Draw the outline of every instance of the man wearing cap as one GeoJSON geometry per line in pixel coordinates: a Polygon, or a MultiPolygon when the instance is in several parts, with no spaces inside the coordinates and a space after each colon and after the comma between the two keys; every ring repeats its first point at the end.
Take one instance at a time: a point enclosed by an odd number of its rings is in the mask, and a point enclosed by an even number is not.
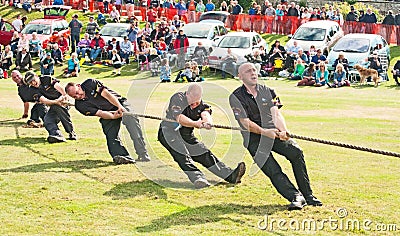
{"type": "Polygon", "coordinates": [[[68,107],[65,106],[66,96],[65,98],[66,93],[65,92],[59,83],[59,81],[54,78],[46,75],[38,77],[34,72],[30,71],[25,74],[24,83],[38,89],[36,93],[33,96],[36,101],[44,104],[50,106],[49,110],[44,118],[44,125],[49,134],[47,141],[50,143],[64,142],[66,141],[61,132],[57,124],[61,121],[61,122],[66,132],[69,133],[69,140],[76,140],[77,138],[73,128],[72,122],[68,111],[68,107]]]}
{"type": "Polygon", "coordinates": [[[97,57],[101,52],[105,46],[106,45],[104,39],[101,37],[99,32],[96,32],[95,35],[95,37],[91,40],[90,47],[91,48],[90,57],[91,62],[94,62],[97,57]]]}
{"type": "Polygon", "coordinates": [[[195,137],[193,132],[194,128],[200,129],[204,128],[209,130],[212,128],[211,107],[202,101],[202,89],[200,85],[196,84],[191,84],[188,88],[186,92],[179,92],[174,94],[170,99],[166,113],[166,118],[176,122],[172,122],[162,121],[159,128],[158,135],[159,142],[169,151],[173,158],[188,177],[190,181],[194,184],[195,188],[204,188],[211,185],[207,180],[205,175],[194,165],[194,161],[201,164],[214,174],[230,183],[236,184],[241,182],[241,179],[245,172],[245,162],[240,162],[235,170],[233,170],[222,162],[201,142],[195,137]]]}
{"type": "MultiPolygon", "coordinates": [[[[327,59],[325,55],[322,54],[322,50],[321,49],[317,49],[317,54],[313,56],[312,55],[311,62],[312,62],[316,64],[317,66],[320,62],[324,62],[327,63],[327,59]]],[[[308,62],[309,61],[305,62],[308,63],[308,62]]]]}
{"type": "Polygon", "coordinates": [[[89,22],[87,23],[86,32],[87,33],[88,33],[91,38],[93,38],[95,34],[95,32],[100,30],[100,28],[97,22],[95,20],[94,22],[94,17],[92,16],[89,17],[89,22]]]}
{"type": "Polygon", "coordinates": [[[137,154],[140,161],[150,161],[145,145],[143,136],[138,118],[129,114],[122,114],[125,112],[132,112],[132,109],[126,98],[124,98],[104,85],[99,81],[95,79],[88,79],[79,85],[71,82],[66,85],[65,90],[69,96],[75,99],[75,108],[82,114],[88,116],[96,116],[100,117],[100,122],[107,141],[108,150],[113,159],[116,164],[124,164],[135,163],[135,159],[131,158],[128,152],[121,142],[119,135],[121,121],[126,126],[134,145],[137,154]]]}
{"type": "Polygon", "coordinates": [[[54,73],[54,66],[55,62],[53,58],[51,56],[51,52],[47,52],[45,57],[42,58],[40,62],[40,67],[42,76],[43,75],[53,75],[54,73]]]}
{"type": "Polygon", "coordinates": [[[44,118],[47,112],[47,108],[44,104],[37,102],[35,102],[34,98],[34,94],[38,94],[37,88],[31,87],[23,83],[23,77],[21,73],[17,70],[13,70],[11,73],[12,80],[17,84],[18,88],[18,94],[24,104],[24,112],[22,116],[22,118],[28,118],[29,104],[31,102],[36,104],[32,107],[31,112],[30,118],[27,122],[28,125],[35,127],[40,127],[41,125],[41,121],[40,120],[44,121],[44,118]]]}
{"type": "Polygon", "coordinates": [[[78,19],[78,15],[74,13],[73,18],[69,24],[71,41],[71,46],[72,52],[75,52],[76,50],[76,46],[80,39],[80,34],[83,26],[81,22],[78,19]]]}
{"type": "Polygon", "coordinates": [[[32,70],[33,68],[32,63],[32,59],[30,54],[27,49],[28,48],[24,46],[21,51],[18,52],[16,56],[15,65],[16,63],[16,69],[21,71],[25,71],[32,70]]]}

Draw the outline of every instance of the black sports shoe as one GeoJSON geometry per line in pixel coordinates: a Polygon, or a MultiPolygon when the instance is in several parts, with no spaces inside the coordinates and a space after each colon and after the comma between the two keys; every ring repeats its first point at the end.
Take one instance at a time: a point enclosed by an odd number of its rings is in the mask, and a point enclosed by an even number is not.
{"type": "Polygon", "coordinates": [[[114,163],[119,165],[120,164],[133,164],[137,162],[132,158],[129,156],[122,156],[118,155],[113,157],[113,161],[114,163]]]}
{"type": "Polygon", "coordinates": [[[240,162],[235,170],[232,172],[231,177],[229,182],[234,184],[241,183],[241,179],[244,174],[245,174],[246,168],[245,164],[244,162],[240,162]]]}
{"type": "Polygon", "coordinates": [[[77,140],[77,136],[75,132],[73,131],[69,133],[68,141],[69,140],[77,140]]]}
{"type": "Polygon", "coordinates": [[[196,189],[200,189],[210,187],[208,186],[212,186],[211,185],[207,180],[203,178],[200,178],[198,179],[193,183],[196,189]]]}
{"type": "Polygon", "coordinates": [[[64,142],[66,141],[64,137],[63,136],[53,135],[49,135],[47,139],[48,142],[51,143],[57,143],[64,142]]]}
{"type": "Polygon", "coordinates": [[[296,195],[295,195],[292,201],[288,207],[288,210],[300,210],[306,205],[307,205],[305,198],[302,195],[298,194],[296,195]]]}
{"type": "Polygon", "coordinates": [[[321,206],[324,204],[321,201],[312,195],[308,195],[310,196],[306,196],[306,199],[305,197],[307,204],[308,205],[317,206],[321,206]]]}
{"type": "Polygon", "coordinates": [[[152,161],[151,160],[151,159],[148,155],[147,153],[139,156],[138,157],[137,161],[146,162],[152,161]]]}

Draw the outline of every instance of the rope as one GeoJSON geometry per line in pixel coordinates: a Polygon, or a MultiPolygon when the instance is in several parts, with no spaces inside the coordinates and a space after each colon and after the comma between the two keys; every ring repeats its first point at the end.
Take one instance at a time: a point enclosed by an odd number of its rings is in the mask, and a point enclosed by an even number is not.
{"type": "MultiPolygon", "coordinates": [[[[379,154],[388,156],[399,157],[400,159],[400,153],[392,152],[381,150],[364,147],[360,146],[343,143],[314,138],[298,135],[292,133],[288,135],[292,138],[304,140],[312,142],[320,143],[335,146],[362,151],[379,154]]],[[[126,112],[124,112],[124,115],[129,115],[133,116],[146,118],[171,122],[175,122],[177,121],[173,120],[156,116],[126,112]]],[[[232,130],[247,131],[243,129],[242,128],[216,124],[212,124],[211,126],[215,128],[228,129],[232,130]]]]}

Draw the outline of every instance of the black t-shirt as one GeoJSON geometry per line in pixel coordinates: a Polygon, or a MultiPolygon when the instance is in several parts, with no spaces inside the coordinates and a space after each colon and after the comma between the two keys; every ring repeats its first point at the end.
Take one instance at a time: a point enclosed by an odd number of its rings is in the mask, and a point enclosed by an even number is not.
{"type": "Polygon", "coordinates": [[[35,102],[34,96],[39,93],[38,89],[37,88],[28,86],[28,85],[23,84],[18,86],[18,94],[23,102],[35,102]]]}
{"type": "Polygon", "coordinates": [[[35,101],[39,101],[40,97],[43,96],[48,99],[50,100],[54,100],[59,98],[59,97],[63,95],[56,89],[55,89],[54,85],[60,81],[50,76],[44,75],[45,76],[40,76],[39,78],[41,82],[39,83],[41,83],[38,89],[36,94],[34,96],[35,101]]]}
{"type": "Polygon", "coordinates": [[[108,91],[119,99],[123,98],[120,95],[104,86],[101,82],[95,79],[88,79],[82,83],[81,87],[85,93],[85,98],[81,100],[75,100],[75,108],[82,114],[88,116],[94,116],[98,110],[109,111],[116,111],[118,108],[112,104],[105,98],[101,94],[104,88],[108,90],[108,91]]]}
{"type": "Polygon", "coordinates": [[[240,125],[239,118],[248,118],[255,123],[261,127],[269,129],[271,128],[275,128],[270,110],[273,106],[282,107],[282,105],[274,90],[263,85],[257,85],[257,91],[258,89],[257,97],[254,98],[253,94],[248,93],[246,87],[243,85],[235,90],[230,96],[229,101],[234,114],[240,125]]]}
{"type": "MultiPolygon", "coordinates": [[[[192,109],[189,105],[187,101],[186,92],[185,93],[181,92],[178,92],[171,97],[168,107],[166,111],[166,118],[169,119],[175,120],[178,115],[182,114],[195,121],[201,119],[201,113],[204,111],[208,111],[211,115],[211,108],[208,104],[204,104],[202,100],[199,105],[196,108],[192,109]]],[[[186,127],[182,126],[180,129],[181,134],[191,134],[194,128],[192,127],[186,127]]]]}

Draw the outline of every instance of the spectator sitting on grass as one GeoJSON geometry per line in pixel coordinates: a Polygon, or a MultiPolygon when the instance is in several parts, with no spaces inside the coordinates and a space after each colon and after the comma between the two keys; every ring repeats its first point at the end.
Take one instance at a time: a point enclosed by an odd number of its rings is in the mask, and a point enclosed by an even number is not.
{"type": "Polygon", "coordinates": [[[59,44],[54,44],[52,52],[52,57],[57,65],[62,65],[63,61],[64,61],[63,56],[63,54],[58,45],[59,44]]]}
{"type": "Polygon", "coordinates": [[[22,48],[22,51],[18,52],[16,56],[16,62],[15,60],[16,65],[16,69],[21,71],[25,71],[32,70],[33,68],[32,63],[32,59],[30,54],[28,51],[27,46],[26,48],[22,48]]]}
{"type": "Polygon", "coordinates": [[[114,7],[113,5],[112,10],[109,15],[111,20],[116,23],[119,23],[120,21],[120,14],[118,10],[117,10],[115,6],[114,7]]]}
{"type": "Polygon", "coordinates": [[[161,83],[170,82],[172,81],[170,79],[171,75],[171,70],[169,66],[168,60],[169,59],[165,58],[161,60],[160,73],[160,75],[161,83]]]}
{"type": "Polygon", "coordinates": [[[312,57],[311,62],[316,63],[314,64],[319,64],[321,62],[327,62],[327,58],[322,54],[322,50],[321,49],[317,49],[317,54],[312,57]]]}
{"type": "Polygon", "coordinates": [[[37,33],[35,32],[32,33],[32,37],[29,41],[29,51],[32,52],[38,53],[38,57],[41,58],[42,58],[42,52],[43,50],[41,44],[41,40],[37,38],[37,33]]]}
{"type": "Polygon", "coordinates": [[[9,70],[12,64],[13,54],[13,53],[11,49],[10,45],[7,45],[3,51],[2,50],[1,57],[1,68],[4,70],[9,70]]]}
{"type": "Polygon", "coordinates": [[[18,43],[18,51],[21,51],[23,47],[24,48],[29,48],[29,41],[25,34],[21,34],[21,36],[18,43]]]}
{"type": "Polygon", "coordinates": [[[67,61],[68,66],[67,71],[64,76],[65,77],[77,77],[79,76],[80,68],[80,62],[78,58],[77,53],[75,53],[75,52],[71,54],[71,58],[67,61]]]}
{"type": "Polygon", "coordinates": [[[112,64],[114,68],[113,72],[111,73],[113,74],[117,74],[115,75],[120,76],[121,74],[122,61],[120,55],[118,54],[116,49],[113,49],[112,52],[112,56],[111,58],[112,64]]]}
{"type": "Polygon", "coordinates": [[[191,62],[186,62],[184,71],[179,71],[177,76],[174,82],[193,82],[192,78],[193,74],[192,68],[191,66],[191,62]]]}
{"type": "Polygon", "coordinates": [[[302,80],[298,82],[297,86],[313,86],[315,83],[315,74],[316,72],[315,67],[315,63],[311,62],[308,67],[308,68],[304,70],[302,77],[302,80]]]}
{"type": "Polygon", "coordinates": [[[290,78],[290,79],[295,80],[301,80],[305,69],[305,66],[302,60],[300,58],[298,59],[297,60],[295,64],[295,69],[293,73],[290,78]]]}
{"type": "Polygon", "coordinates": [[[322,62],[319,64],[319,68],[316,72],[316,76],[315,79],[316,83],[315,85],[316,87],[320,87],[323,86],[329,82],[329,73],[326,69],[326,66],[324,62],[322,62]]]}
{"type": "Polygon", "coordinates": [[[338,63],[336,67],[336,69],[334,73],[334,80],[333,84],[327,83],[328,86],[331,87],[335,88],[345,86],[350,86],[350,82],[346,79],[346,71],[344,70],[344,66],[340,63],[338,63]]]}
{"type": "Polygon", "coordinates": [[[53,58],[51,57],[51,53],[49,52],[50,53],[46,53],[44,57],[41,59],[40,64],[41,75],[53,75],[54,73],[54,66],[55,62],[53,58]]]}

